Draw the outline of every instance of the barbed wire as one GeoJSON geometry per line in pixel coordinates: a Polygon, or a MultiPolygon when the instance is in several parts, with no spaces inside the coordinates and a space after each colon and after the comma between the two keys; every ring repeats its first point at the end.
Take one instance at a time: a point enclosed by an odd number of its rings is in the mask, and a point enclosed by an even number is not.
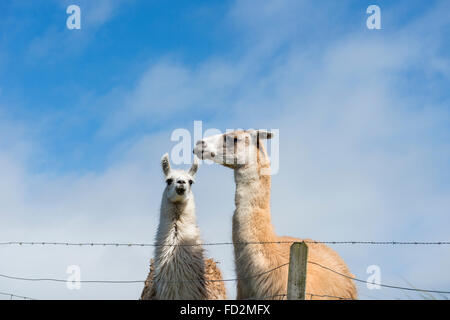
{"type": "MultiPolygon", "coordinates": [[[[443,294],[450,294],[450,291],[435,290],[427,289],[411,288],[391,285],[378,283],[376,284],[380,286],[393,289],[404,290],[419,292],[425,292],[443,294]]],[[[308,261],[308,263],[313,264],[339,275],[355,281],[367,284],[374,284],[370,282],[346,275],[330,268],[313,261],[308,261]]],[[[313,296],[317,297],[334,298],[342,300],[353,300],[355,299],[342,297],[331,295],[322,294],[318,294],[307,292],[306,291],[306,295],[308,295],[312,298],[313,296]]],[[[264,299],[279,296],[284,296],[282,295],[276,295],[274,296],[259,298],[260,299],[264,299]]],[[[248,298],[251,299],[249,300],[258,298],[248,298]]]]}
{"type": "MultiPolygon", "coordinates": [[[[278,294],[269,296],[261,297],[254,297],[242,299],[240,300],[263,300],[279,297],[287,297],[287,294],[278,294]]],[[[283,300],[282,298],[281,300],[283,300]]]]}
{"type": "Polygon", "coordinates": [[[311,300],[313,296],[319,297],[330,298],[334,298],[342,300],[355,300],[351,298],[346,298],[332,295],[316,294],[307,292],[304,294],[311,296],[311,300]]]}
{"type": "MultiPolygon", "coordinates": [[[[313,295],[314,296],[316,297],[329,298],[333,298],[343,300],[353,300],[355,299],[341,297],[332,295],[323,295],[306,292],[305,295],[310,296],[312,300],[313,295]]],[[[255,297],[243,299],[244,300],[263,300],[270,299],[274,298],[281,297],[287,298],[287,294],[276,294],[276,295],[261,297],[255,297]]],[[[285,299],[280,299],[283,300],[285,299]]]]}
{"type": "MultiPolygon", "coordinates": [[[[267,274],[290,264],[288,262],[261,273],[242,278],[220,279],[194,279],[172,280],[160,280],[158,281],[173,283],[198,281],[209,282],[231,282],[247,280],[267,274]]],[[[146,283],[146,280],[76,280],[80,283],[90,283],[113,284],[125,284],[146,283]]],[[[1,277],[13,280],[30,281],[36,282],[40,281],[61,282],[67,283],[69,281],[65,279],[49,278],[30,278],[14,276],[4,274],[0,274],[1,277]]],[[[376,284],[380,286],[395,289],[419,292],[424,292],[444,294],[450,294],[450,291],[411,288],[378,283],[376,284]]],[[[373,284],[373,283],[353,277],[349,276],[313,261],[308,261],[308,263],[315,265],[346,278],[359,282],[368,284],[373,284]]],[[[311,296],[336,298],[340,299],[351,300],[353,299],[329,295],[310,293],[305,293],[311,296]]]]}
{"type": "MultiPolygon", "coordinates": [[[[290,264],[286,263],[261,273],[247,277],[242,278],[224,279],[196,279],[174,280],[161,280],[164,282],[170,282],[174,283],[181,282],[199,281],[210,282],[223,282],[247,280],[267,274],[290,264]]],[[[125,284],[146,283],[146,280],[79,280],[77,282],[82,283],[125,284]]],[[[31,281],[35,282],[39,281],[63,282],[67,284],[68,280],[53,278],[30,278],[13,276],[2,274],[0,274],[0,277],[14,280],[31,281]]],[[[450,294],[450,291],[412,288],[390,285],[378,283],[377,285],[394,289],[405,290],[419,292],[426,292],[444,294],[450,294]]],[[[373,284],[373,283],[353,277],[349,276],[313,261],[308,261],[308,263],[315,265],[346,278],[359,282],[373,284]]],[[[336,298],[342,300],[352,300],[354,299],[330,295],[306,292],[306,295],[319,297],[336,298]]],[[[247,300],[254,300],[258,299],[262,300],[282,296],[286,296],[286,294],[277,294],[277,295],[262,297],[255,297],[244,299],[247,300]]],[[[4,295],[8,296],[34,300],[33,298],[2,292],[0,292],[0,295],[4,295]]]]}
{"type": "MultiPolygon", "coordinates": [[[[272,272],[276,270],[285,266],[289,265],[289,263],[285,263],[276,267],[255,275],[250,276],[241,278],[223,279],[193,279],[171,280],[159,280],[159,281],[168,283],[191,282],[195,281],[214,282],[230,282],[246,280],[261,276],[272,272]]],[[[51,278],[32,278],[13,276],[4,274],[0,274],[0,277],[12,280],[30,281],[37,282],[43,281],[54,282],[62,282],[66,283],[71,281],[65,279],[51,278]]],[[[146,283],[146,280],[77,280],[72,282],[87,283],[94,283],[117,284],[125,284],[142,283],[146,283]]]]}
{"type": "MultiPolygon", "coordinates": [[[[253,245],[276,244],[292,244],[296,242],[301,242],[300,241],[273,241],[251,242],[220,242],[206,243],[184,244],[155,244],[151,243],[105,242],[45,242],[35,241],[31,242],[23,241],[16,241],[0,242],[0,246],[24,245],[47,246],[51,245],[56,246],[68,246],[91,247],[97,246],[110,247],[172,247],[177,246],[181,247],[186,246],[208,246],[231,245],[253,245]]],[[[337,245],[342,244],[367,245],[450,245],[450,241],[433,241],[435,242],[427,241],[326,241],[304,240],[300,240],[308,244],[333,244],[337,245]]]]}
{"type": "Polygon", "coordinates": [[[15,298],[19,298],[25,300],[38,300],[30,297],[29,297],[18,295],[10,293],[4,292],[0,292],[0,295],[7,296],[11,298],[11,301],[15,296],[15,298]]]}
{"type": "Polygon", "coordinates": [[[138,283],[145,283],[145,280],[82,280],[70,281],[66,279],[50,278],[29,278],[23,277],[13,276],[2,274],[0,274],[0,277],[12,280],[19,280],[23,281],[40,282],[44,281],[53,282],[62,282],[66,283],[69,282],[90,283],[106,283],[117,284],[138,283]]]}
{"type": "MultiPolygon", "coordinates": [[[[431,290],[427,289],[410,288],[406,287],[397,286],[378,283],[375,284],[378,285],[382,287],[385,287],[395,289],[412,291],[421,292],[426,292],[444,294],[450,294],[450,291],[431,290]]],[[[313,264],[339,275],[358,282],[374,285],[374,283],[370,282],[346,275],[330,268],[322,265],[318,263],[312,261],[308,261],[308,263],[313,264]]]]}
{"type": "Polygon", "coordinates": [[[285,263],[261,273],[241,278],[221,279],[195,279],[175,280],[157,280],[159,281],[171,283],[186,282],[198,281],[213,282],[232,282],[246,280],[252,279],[272,272],[285,266],[289,265],[289,263],[285,263]]]}
{"type": "MultiPolygon", "coordinates": [[[[1,242],[0,246],[15,245],[48,245],[71,246],[100,246],[133,247],[182,246],[191,246],[238,245],[290,244],[299,241],[283,241],[261,242],[226,242],[204,243],[189,244],[169,245],[163,244],[137,243],[87,242],[31,242],[11,241],[9,242],[1,242]]],[[[448,245],[450,242],[444,241],[435,242],[401,241],[324,241],[304,240],[303,242],[311,244],[358,244],[381,245],[448,245]]],[[[159,280],[165,282],[187,282],[194,281],[217,282],[229,282],[247,280],[267,274],[290,264],[286,263],[261,273],[243,278],[221,279],[195,279],[173,280],[159,280]]],[[[76,282],[83,283],[126,284],[142,283],[146,283],[146,280],[80,280],[76,282]]],[[[419,292],[425,292],[443,294],[450,294],[450,291],[411,288],[378,283],[376,284],[382,287],[419,292]]],[[[13,276],[4,274],[0,274],[1,277],[13,280],[34,281],[68,282],[66,279],[48,278],[30,278],[13,276]]],[[[354,277],[349,276],[313,261],[307,261],[310,263],[334,273],[360,283],[373,284],[373,283],[354,277]]],[[[305,293],[312,298],[313,296],[333,298],[345,300],[351,300],[353,299],[323,294],[305,293]]],[[[1,295],[33,300],[33,298],[26,297],[18,295],[0,292],[1,295]]],[[[255,299],[266,299],[284,296],[286,294],[277,294],[277,295],[259,298],[249,298],[250,300],[255,299]]]]}
{"type": "MultiPolygon", "coordinates": [[[[341,300],[353,300],[355,299],[341,297],[332,295],[318,294],[306,292],[305,294],[306,296],[310,296],[311,300],[313,296],[317,297],[328,298],[333,298],[341,300]]],[[[270,299],[274,298],[281,297],[287,298],[287,294],[275,294],[275,295],[260,297],[254,297],[242,299],[243,300],[263,300],[270,299]]],[[[280,299],[283,300],[285,299],[280,299]]]]}
{"type": "Polygon", "coordinates": [[[251,279],[267,274],[272,272],[285,266],[289,265],[289,261],[288,263],[283,264],[271,269],[266,271],[259,274],[253,275],[248,277],[231,279],[221,280],[207,280],[208,282],[212,282],[231,281],[239,281],[251,279]]]}

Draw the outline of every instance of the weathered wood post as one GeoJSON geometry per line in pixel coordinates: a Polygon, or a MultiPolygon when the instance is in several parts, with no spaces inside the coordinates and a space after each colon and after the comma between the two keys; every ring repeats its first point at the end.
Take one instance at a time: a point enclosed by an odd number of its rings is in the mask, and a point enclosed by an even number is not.
{"type": "Polygon", "coordinates": [[[289,300],[305,300],[306,288],[307,256],[308,258],[308,248],[305,242],[296,242],[291,245],[290,250],[289,272],[288,275],[287,298],[289,300]]]}

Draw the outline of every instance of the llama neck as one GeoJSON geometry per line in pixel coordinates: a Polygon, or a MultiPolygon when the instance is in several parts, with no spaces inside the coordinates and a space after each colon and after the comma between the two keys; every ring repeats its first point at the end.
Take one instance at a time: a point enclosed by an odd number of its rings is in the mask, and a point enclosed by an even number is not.
{"type": "Polygon", "coordinates": [[[160,220],[156,240],[157,245],[167,246],[183,244],[197,244],[200,240],[200,234],[196,223],[195,206],[193,198],[191,198],[185,203],[173,203],[164,198],[161,205],[160,220]]]}
{"type": "Polygon", "coordinates": [[[284,283],[284,280],[278,277],[271,276],[271,277],[264,276],[252,278],[247,278],[251,275],[263,274],[272,268],[280,265],[279,256],[279,246],[276,242],[277,238],[271,222],[270,207],[270,196],[271,178],[270,174],[262,175],[259,165],[257,168],[243,168],[235,169],[236,194],[235,196],[236,208],[233,218],[233,233],[234,251],[237,276],[243,279],[238,281],[238,289],[237,298],[240,299],[252,297],[262,297],[283,292],[283,288],[278,287],[280,283],[284,283]],[[270,242],[263,245],[256,244],[240,245],[237,243],[248,243],[251,242],[270,242]]]}
{"type": "Polygon", "coordinates": [[[155,275],[154,280],[157,299],[204,299],[206,295],[204,276],[205,269],[203,248],[200,244],[200,236],[195,217],[195,207],[193,199],[188,200],[186,204],[175,204],[168,201],[163,198],[161,209],[160,222],[156,238],[155,259],[154,263],[155,267],[155,275]],[[196,280],[184,282],[179,280],[190,280],[188,279],[196,280]]]}
{"type": "Polygon", "coordinates": [[[261,175],[260,166],[250,167],[252,166],[235,169],[235,178],[236,186],[235,201],[236,209],[233,218],[233,234],[234,242],[266,242],[275,241],[276,236],[271,222],[270,205],[270,200],[271,178],[270,174],[261,175]]]}

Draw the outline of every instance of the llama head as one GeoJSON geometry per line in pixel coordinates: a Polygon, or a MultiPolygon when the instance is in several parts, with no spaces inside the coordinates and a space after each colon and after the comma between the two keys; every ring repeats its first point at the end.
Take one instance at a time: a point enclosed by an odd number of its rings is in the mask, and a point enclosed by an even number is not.
{"type": "Polygon", "coordinates": [[[201,159],[208,159],[225,166],[234,169],[242,167],[255,165],[257,163],[264,166],[269,164],[269,160],[267,154],[263,145],[261,139],[271,139],[274,133],[264,130],[252,130],[239,130],[211,136],[205,138],[196,142],[195,147],[193,151],[195,155],[201,159]]]}
{"type": "Polygon", "coordinates": [[[188,171],[171,169],[169,158],[168,154],[166,153],[161,160],[162,169],[165,176],[166,183],[166,187],[165,194],[167,198],[170,202],[177,203],[183,203],[188,201],[192,197],[192,193],[191,189],[198,168],[198,164],[195,158],[194,162],[191,167],[188,171]]]}

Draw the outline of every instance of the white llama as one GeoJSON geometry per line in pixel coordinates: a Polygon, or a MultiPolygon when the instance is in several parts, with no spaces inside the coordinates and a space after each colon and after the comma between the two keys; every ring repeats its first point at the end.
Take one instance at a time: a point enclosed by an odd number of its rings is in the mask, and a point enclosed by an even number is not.
{"type": "Polygon", "coordinates": [[[204,259],[204,251],[201,245],[199,230],[196,223],[196,216],[194,198],[191,188],[198,166],[195,161],[188,172],[180,170],[171,170],[168,153],[162,157],[162,167],[167,184],[162,197],[159,226],[157,231],[156,240],[155,257],[151,260],[150,271],[140,298],[144,300],[164,299],[168,300],[181,299],[201,300],[206,299],[226,299],[225,287],[223,282],[211,281],[207,280],[222,280],[222,274],[212,259],[204,259]]]}
{"type": "MultiPolygon", "coordinates": [[[[233,224],[232,229],[237,277],[244,280],[239,280],[237,286],[237,299],[273,297],[281,297],[287,290],[288,267],[284,266],[268,273],[266,272],[289,262],[289,243],[283,244],[273,242],[290,242],[303,240],[289,237],[280,237],[275,234],[271,221],[270,204],[271,180],[269,159],[261,140],[272,138],[272,133],[261,130],[240,130],[208,137],[196,143],[194,152],[200,159],[209,159],[234,170],[236,188],[235,199],[236,207],[233,217],[233,224]],[[237,244],[250,242],[270,242],[264,245],[246,244],[237,244]]],[[[348,276],[352,276],[345,263],[335,251],[322,244],[309,243],[306,288],[307,298],[318,299],[332,299],[332,296],[344,298],[356,299],[357,293],[353,281],[319,266],[319,264],[348,276]]],[[[301,224],[301,218],[297,221],[301,224]]]]}

